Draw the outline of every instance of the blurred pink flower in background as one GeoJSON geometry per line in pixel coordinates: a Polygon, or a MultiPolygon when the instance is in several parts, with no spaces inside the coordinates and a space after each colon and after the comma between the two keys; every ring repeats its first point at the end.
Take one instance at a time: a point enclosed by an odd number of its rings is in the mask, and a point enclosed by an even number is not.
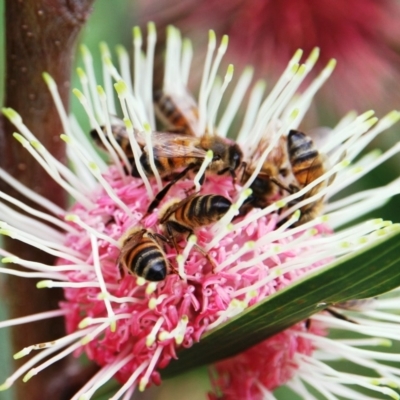
{"type": "MultiPolygon", "coordinates": [[[[297,48],[302,48],[307,54],[316,46],[321,48],[322,65],[334,56],[339,63],[335,73],[316,98],[316,105],[319,112],[329,113],[336,112],[342,113],[352,109],[360,110],[371,109],[382,111],[400,101],[400,56],[398,52],[400,48],[400,3],[395,0],[236,0],[229,1],[211,0],[206,1],[192,0],[177,3],[169,0],[147,0],[140,3],[139,14],[141,21],[154,20],[159,27],[171,24],[177,25],[184,34],[189,34],[196,41],[204,42],[204,36],[200,33],[211,26],[218,35],[227,34],[230,39],[229,59],[239,68],[249,64],[257,67],[256,75],[274,81],[279,76],[287,61],[297,48]]],[[[198,61],[194,64],[203,62],[204,54],[197,52],[198,61]]],[[[317,68],[311,75],[310,80],[319,72],[317,68]]]]}
{"type": "MultiPolygon", "coordinates": [[[[21,185],[1,169],[0,176],[29,199],[46,208],[44,214],[2,193],[5,201],[31,215],[25,215],[5,205],[0,209],[0,233],[37,247],[59,258],[58,266],[50,266],[0,250],[7,263],[22,265],[32,271],[22,273],[11,267],[0,271],[28,278],[42,278],[37,288],[64,287],[65,299],[58,310],[12,321],[2,321],[0,327],[63,315],[66,321],[67,335],[50,342],[28,346],[14,356],[20,358],[35,350],[42,350],[18,369],[0,385],[0,390],[6,390],[21,376],[25,381],[72,352],[77,355],[84,353],[102,368],[74,395],[73,400],[87,400],[114,375],[123,385],[110,399],[128,399],[136,389],[143,390],[153,383],[160,384],[160,374],[182,347],[190,347],[207,332],[287,286],[308,272],[362,248],[393,229],[389,221],[372,220],[335,232],[336,228],[373,209],[398,191],[398,179],[387,186],[331,203],[326,208],[327,216],[313,215],[303,225],[295,226],[303,206],[297,201],[310,187],[274,200],[264,208],[254,208],[247,215],[234,218],[243,202],[250,194],[251,177],[241,185],[230,177],[208,174],[201,193],[223,195],[234,204],[214,225],[197,230],[198,243],[216,262],[215,268],[194,247],[193,239],[181,240],[182,250],[178,257],[173,246],[165,246],[165,255],[179,274],[170,274],[161,282],[146,282],[143,278],[127,274],[121,277],[118,261],[124,233],[135,227],[162,232],[157,213],[143,218],[149,204],[163,184],[159,176],[135,178],[126,173],[133,167],[119,146],[113,143],[109,116],[115,114],[119,102],[137,166],[141,155],[135,152],[135,136],[148,133],[149,150],[157,128],[152,100],[153,52],[156,36],[154,24],[149,24],[146,53],[143,58],[141,31],[134,29],[134,76],[127,51],[121,47],[117,50],[118,63],[113,63],[109,49],[102,43],[103,86],[98,86],[93,73],[92,58],[87,48],[83,47],[85,70],[78,70],[82,91],[73,90],[114,163],[111,167],[100,157],[73,116],[67,116],[52,78],[45,74],[45,80],[53,96],[66,134],[61,137],[67,144],[71,170],[62,165],[47,152],[14,109],[2,109],[20,133],[13,135],[75,201],[71,210],[63,210],[21,185]],[[107,126],[108,142],[100,126],[107,126]]],[[[400,369],[387,366],[379,360],[400,361],[398,354],[369,351],[359,347],[381,345],[400,340],[396,318],[390,311],[398,305],[398,296],[391,301],[373,301],[372,309],[390,309],[366,322],[361,311],[356,316],[357,324],[320,313],[215,366],[218,376],[213,378],[215,393],[209,396],[227,399],[275,399],[271,391],[285,383],[305,399],[311,398],[302,381],[318,390],[353,398],[359,394],[347,385],[358,385],[397,398],[391,386],[400,384],[400,369]],[[329,367],[324,360],[343,359],[380,371],[378,378],[349,374],[329,367]],[[342,341],[329,338],[330,330],[338,327],[351,332],[368,331],[366,339],[342,341]]],[[[301,51],[293,56],[276,87],[265,96],[259,84],[251,86],[247,71],[236,81],[234,93],[221,117],[217,117],[224,90],[232,78],[233,66],[229,67],[223,82],[216,78],[220,60],[228,45],[224,37],[215,56],[211,49],[198,104],[200,132],[216,127],[221,138],[233,127],[236,140],[248,161],[261,167],[270,150],[263,148],[263,140],[274,142],[300,124],[315,93],[325,81],[319,79],[300,94],[297,89],[318,60],[318,51],[313,51],[301,65],[301,51]],[[252,93],[241,125],[235,118],[248,88],[252,93]]],[[[338,178],[318,192],[314,200],[331,197],[400,151],[398,144],[384,154],[355,159],[363,147],[400,119],[400,112],[393,111],[378,121],[370,111],[360,115],[347,115],[333,130],[320,150],[333,164],[320,178],[324,183],[337,172],[338,178]],[[345,148],[347,160],[340,159],[345,148]]],[[[177,29],[170,27],[163,89],[169,96],[186,93],[190,67],[190,54],[177,29]]],[[[198,183],[200,172],[175,184],[165,199],[185,199],[188,190],[198,183]]],[[[329,61],[323,70],[325,79],[334,70],[335,62],[329,61]]],[[[200,168],[206,168],[212,159],[208,152],[200,168]]],[[[209,48],[216,47],[216,36],[211,32],[209,48]]]]}

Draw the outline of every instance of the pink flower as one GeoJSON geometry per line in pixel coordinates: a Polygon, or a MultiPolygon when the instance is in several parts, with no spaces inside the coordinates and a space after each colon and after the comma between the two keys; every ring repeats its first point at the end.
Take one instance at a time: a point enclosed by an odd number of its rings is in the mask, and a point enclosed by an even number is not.
{"type": "MultiPolygon", "coordinates": [[[[131,84],[128,54],[121,47],[118,53],[120,70],[112,63],[108,49],[103,45],[104,88],[96,87],[89,52],[83,47],[86,72],[79,70],[83,92],[74,91],[114,164],[110,167],[99,157],[73,117],[67,117],[59,99],[57,88],[51,77],[45,74],[44,78],[55,100],[66,134],[61,137],[67,143],[69,157],[75,168],[75,173],[59,164],[35,138],[16,111],[9,109],[2,110],[20,132],[14,136],[43,167],[76,201],[69,211],[62,210],[19,184],[4,171],[0,171],[1,177],[33,201],[45,207],[49,213],[40,213],[1,193],[3,199],[44,221],[13,212],[7,206],[1,207],[1,233],[31,244],[60,258],[56,266],[47,266],[0,250],[5,257],[4,262],[20,264],[33,271],[21,276],[46,278],[38,284],[39,288],[64,287],[65,299],[58,310],[16,321],[5,321],[3,326],[42,318],[64,315],[68,334],[49,343],[33,345],[16,354],[17,359],[35,350],[42,350],[7,379],[0,389],[6,389],[22,375],[25,381],[67,354],[85,354],[101,366],[100,370],[72,399],[90,399],[97,389],[114,376],[123,385],[111,399],[128,399],[136,388],[143,390],[152,384],[161,384],[160,372],[176,355],[180,348],[190,347],[202,339],[203,334],[314,270],[363,246],[366,240],[388,225],[387,221],[373,220],[335,233],[333,229],[374,208],[380,202],[397,192],[398,181],[368,193],[361,193],[343,203],[336,201],[326,207],[328,214],[324,217],[311,214],[297,227],[305,202],[330,197],[400,150],[397,146],[365,165],[365,159],[349,164],[369,141],[400,118],[398,111],[390,113],[379,121],[369,111],[357,117],[349,116],[336,127],[332,138],[318,148],[332,160],[332,166],[318,180],[324,182],[337,173],[335,183],[323,187],[311,198],[294,201],[320,182],[316,179],[305,188],[287,196],[278,193],[265,207],[252,209],[246,216],[238,216],[238,210],[251,194],[250,187],[270,151],[287,132],[298,127],[314,94],[333,70],[335,63],[330,61],[319,78],[301,94],[294,95],[319,55],[314,50],[304,64],[299,67],[300,51],[295,54],[277,85],[263,101],[261,85],[256,84],[252,90],[245,118],[239,130],[233,120],[250,83],[248,71],[243,73],[222,116],[217,118],[219,105],[234,68],[229,66],[223,83],[216,77],[220,60],[227,47],[227,39],[222,40],[216,57],[212,56],[217,40],[212,32],[199,98],[199,116],[195,131],[216,130],[223,138],[230,128],[236,128],[236,139],[254,172],[244,184],[235,183],[230,176],[207,173],[204,185],[198,185],[203,171],[214,159],[208,151],[198,171],[172,185],[161,206],[173,199],[183,200],[194,185],[203,194],[222,195],[233,204],[225,215],[214,224],[198,228],[193,236],[179,239],[179,255],[171,243],[158,243],[170,265],[166,279],[154,283],[120,268],[119,259],[124,242],[133,227],[163,235],[158,212],[144,216],[151,201],[164,184],[155,169],[153,177],[132,177],[126,172],[133,167],[111,135],[109,115],[115,115],[116,105],[111,83],[114,79],[132,154],[138,168],[141,150],[135,141],[141,134],[148,140],[147,149],[152,149],[157,137],[153,106],[151,102],[153,53],[155,41],[155,28],[150,24],[146,56],[141,55],[142,38],[139,29],[134,30],[135,70],[142,74],[131,84]],[[345,147],[347,159],[343,161],[339,156],[345,147]],[[48,222],[62,229],[61,235],[48,222]],[[104,124],[108,142],[100,125],[104,124]]],[[[350,330],[357,330],[360,325],[323,315],[318,315],[267,340],[231,359],[216,364],[217,377],[214,381],[216,389],[228,399],[274,398],[270,391],[284,384],[297,388],[302,387],[298,380],[311,384],[302,369],[318,374],[327,382],[317,380],[313,383],[335,393],[353,393],[345,384],[365,385],[365,378],[337,372],[337,381],[333,386],[313,351],[317,349],[351,359],[351,346],[340,352],[342,344],[328,338],[329,328],[340,323],[350,330]]],[[[183,46],[179,32],[172,26],[169,30],[163,91],[174,97],[186,93],[190,62],[187,44],[183,46]]],[[[373,361],[382,372],[374,390],[393,395],[394,391],[387,387],[389,380],[395,381],[400,374],[373,361]]],[[[397,335],[377,329],[372,335],[399,340],[397,335]]],[[[360,363],[369,355],[362,352],[354,363],[360,363]]],[[[0,272],[21,274],[9,267],[0,272]]]]}

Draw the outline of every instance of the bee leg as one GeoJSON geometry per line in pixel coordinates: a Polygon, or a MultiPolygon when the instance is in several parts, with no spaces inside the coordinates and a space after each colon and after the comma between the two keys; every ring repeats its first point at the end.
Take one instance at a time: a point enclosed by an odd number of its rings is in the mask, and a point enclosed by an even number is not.
{"type": "Polygon", "coordinates": [[[333,316],[338,319],[342,320],[356,324],[358,324],[357,322],[336,311],[329,307],[328,307],[324,310],[326,311],[333,316]]]}
{"type": "Polygon", "coordinates": [[[214,259],[200,246],[198,244],[194,244],[194,248],[195,246],[198,252],[199,251],[208,261],[211,265],[212,269],[212,273],[216,273],[215,272],[217,266],[214,259]]]}
{"type": "Polygon", "coordinates": [[[146,215],[142,218],[144,218],[152,212],[159,204],[168,192],[171,187],[178,181],[184,177],[189,171],[195,167],[195,164],[190,164],[189,166],[184,169],[181,173],[177,174],[173,180],[166,185],[164,187],[160,192],[158,192],[153,200],[150,204],[147,210],[146,215]]]}

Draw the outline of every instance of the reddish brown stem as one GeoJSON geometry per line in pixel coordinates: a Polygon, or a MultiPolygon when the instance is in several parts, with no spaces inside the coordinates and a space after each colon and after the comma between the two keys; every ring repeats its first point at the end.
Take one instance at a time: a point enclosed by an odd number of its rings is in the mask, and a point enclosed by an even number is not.
{"type": "MultiPolygon", "coordinates": [[[[6,37],[6,65],[5,106],[17,110],[28,127],[57,159],[65,163],[65,150],[59,139],[63,129],[47,88],[42,78],[42,72],[47,71],[56,80],[65,108],[68,104],[72,61],[77,36],[90,13],[93,0],[6,0],[5,5],[6,37]]],[[[13,139],[12,134],[16,129],[4,120],[4,129],[0,134],[1,166],[21,182],[63,207],[67,206],[65,194],[18,142],[13,139]]],[[[10,318],[33,314],[43,311],[57,308],[63,292],[52,289],[36,289],[35,282],[31,280],[11,277],[5,282],[6,294],[1,297],[7,302],[10,318]]],[[[64,388],[70,385],[67,364],[71,361],[60,362],[33,378],[27,384],[16,383],[16,400],[40,400],[45,399],[64,400],[68,398],[64,388]],[[55,390],[56,378],[64,378],[55,390]]],[[[13,353],[28,345],[54,339],[64,335],[63,319],[57,318],[18,327],[12,330],[12,349],[13,353]]],[[[20,242],[11,239],[4,242],[8,251],[21,257],[50,264],[55,261],[52,257],[20,242]]],[[[28,200],[1,183],[1,189],[29,204],[28,200]]]]}

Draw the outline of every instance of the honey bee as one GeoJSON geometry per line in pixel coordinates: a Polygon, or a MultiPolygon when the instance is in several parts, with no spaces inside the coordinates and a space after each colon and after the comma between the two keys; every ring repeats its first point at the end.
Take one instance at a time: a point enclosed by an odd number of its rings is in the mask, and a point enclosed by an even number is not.
{"type": "Polygon", "coordinates": [[[183,234],[186,233],[190,236],[193,233],[194,229],[217,222],[228,211],[232,204],[230,200],[220,195],[199,195],[193,194],[185,199],[169,204],[160,217],[160,223],[164,226],[166,231],[172,242],[174,241],[173,233],[183,234]]]}
{"type": "MultiPolygon", "coordinates": [[[[321,176],[326,172],[326,167],[325,156],[319,153],[310,137],[299,131],[292,129],[286,137],[282,136],[277,145],[268,156],[261,169],[258,175],[250,187],[254,191],[248,200],[242,207],[241,214],[242,215],[249,211],[251,207],[258,207],[263,208],[277,200],[276,195],[284,195],[284,192],[291,194],[300,190],[321,176]]],[[[301,214],[300,218],[293,226],[297,226],[302,224],[311,220],[320,214],[323,204],[323,197],[300,208],[301,214]]],[[[311,189],[305,194],[299,198],[289,203],[286,207],[290,207],[303,200],[313,196],[333,181],[333,179],[327,182],[322,182],[311,189]]],[[[251,174],[251,170],[247,170],[244,174],[243,178],[247,179],[251,174]]]]}
{"type": "MultiPolygon", "coordinates": [[[[295,130],[291,130],[288,135],[288,146],[287,146],[291,170],[295,178],[295,183],[289,185],[290,193],[294,193],[300,190],[323,175],[327,171],[326,164],[326,157],[319,152],[315,147],[311,138],[300,131],[295,130]]],[[[300,219],[293,225],[298,226],[315,218],[321,213],[323,206],[323,197],[320,197],[319,199],[300,208],[301,214],[300,219]]],[[[334,176],[328,182],[323,181],[309,190],[309,191],[299,198],[288,204],[289,207],[305,199],[312,197],[328,185],[332,183],[334,176]]]]}
{"type": "Polygon", "coordinates": [[[158,89],[154,94],[155,111],[158,118],[165,125],[169,131],[180,133],[191,136],[200,136],[198,125],[198,120],[199,114],[197,104],[191,95],[186,91],[179,95],[175,94],[174,95],[168,94],[158,89]]]}
{"type": "MultiPolygon", "coordinates": [[[[176,201],[167,205],[165,211],[161,211],[160,222],[163,226],[170,241],[174,246],[178,254],[179,251],[176,241],[176,235],[187,234],[188,236],[192,235],[195,229],[201,227],[217,222],[222,216],[226,214],[232,204],[230,200],[220,195],[198,195],[194,194],[184,199],[176,201]]],[[[205,256],[214,268],[214,262],[206,252],[200,247],[196,245],[197,249],[205,256]]]]}
{"type": "Polygon", "coordinates": [[[139,229],[135,228],[127,232],[123,237],[121,251],[118,260],[118,264],[120,267],[121,277],[126,272],[143,278],[149,281],[163,281],[166,277],[169,263],[162,247],[161,240],[167,241],[162,236],[145,229],[139,229]]]}
{"type": "MultiPolygon", "coordinates": [[[[172,185],[182,178],[190,171],[195,171],[200,168],[204,160],[208,150],[213,150],[213,158],[208,167],[208,171],[214,174],[221,175],[228,173],[236,180],[236,171],[242,164],[243,153],[238,145],[232,140],[207,133],[199,137],[194,137],[181,134],[165,132],[153,132],[151,136],[153,157],[156,168],[161,177],[172,177],[171,181],[158,193],[148,209],[148,213],[155,209],[164,197],[172,185]]],[[[116,132],[112,129],[115,138],[125,152],[128,158],[132,160],[132,176],[136,177],[140,177],[129,143],[129,139],[126,131],[120,127],[116,132]]],[[[139,145],[143,151],[139,161],[144,171],[147,176],[155,176],[151,167],[149,155],[143,132],[135,131],[135,137],[139,145]]],[[[91,134],[97,144],[101,142],[95,129],[91,134]]]]}

